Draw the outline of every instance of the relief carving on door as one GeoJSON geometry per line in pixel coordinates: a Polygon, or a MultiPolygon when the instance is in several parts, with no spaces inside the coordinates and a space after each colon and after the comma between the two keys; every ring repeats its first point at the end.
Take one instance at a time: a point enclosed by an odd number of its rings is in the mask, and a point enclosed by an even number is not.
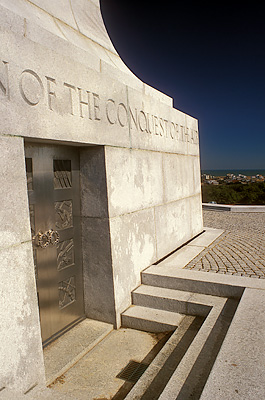
{"type": "Polygon", "coordinates": [[[37,288],[39,301],[42,338],[45,343],[84,315],[83,296],[82,262],[81,258],[80,219],[79,157],[77,151],[65,146],[40,146],[28,143],[25,147],[26,159],[26,170],[29,200],[29,207],[34,259],[37,288]]]}

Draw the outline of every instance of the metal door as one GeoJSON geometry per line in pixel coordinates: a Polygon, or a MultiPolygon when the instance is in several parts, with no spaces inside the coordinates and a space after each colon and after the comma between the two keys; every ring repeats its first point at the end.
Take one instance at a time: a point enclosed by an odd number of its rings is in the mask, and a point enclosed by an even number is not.
{"type": "Polygon", "coordinates": [[[77,150],[63,146],[52,146],[27,144],[25,147],[28,190],[35,270],[39,303],[42,338],[44,345],[84,315],[80,226],[80,198],[79,175],[79,156],[77,150]]]}

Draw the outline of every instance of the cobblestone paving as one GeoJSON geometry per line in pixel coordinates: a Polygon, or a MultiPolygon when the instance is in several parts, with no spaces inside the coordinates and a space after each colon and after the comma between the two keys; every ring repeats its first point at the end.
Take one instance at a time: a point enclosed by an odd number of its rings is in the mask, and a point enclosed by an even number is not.
{"type": "Polygon", "coordinates": [[[203,210],[204,222],[204,226],[213,228],[224,229],[224,232],[215,242],[202,252],[185,267],[187,269],[243,276],[248,277],[265,279],[265,213],[237,213],[227,212],[207,211],[203,210]]]}

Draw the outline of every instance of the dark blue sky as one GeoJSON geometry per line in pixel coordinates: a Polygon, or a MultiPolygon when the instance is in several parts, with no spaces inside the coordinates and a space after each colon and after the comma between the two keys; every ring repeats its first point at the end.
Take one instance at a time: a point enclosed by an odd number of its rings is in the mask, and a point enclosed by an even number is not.
{"type": "Polygon", "coordinates": [[[265,17],[262,5],[248,3],[202,2],[194,1],[177,2],[140,0],[101,0],[101,9],[106,26],[114,45],[124,62],[141,80],[174,98],[174,107],[199,119],[201,161],[202,169],[265,169],[265,124],[265,17]]]}

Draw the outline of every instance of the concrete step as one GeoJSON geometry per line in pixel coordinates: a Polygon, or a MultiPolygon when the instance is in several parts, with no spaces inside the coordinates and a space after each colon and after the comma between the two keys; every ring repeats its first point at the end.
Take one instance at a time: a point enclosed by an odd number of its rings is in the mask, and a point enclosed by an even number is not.
{"type": "Polygon", "coordinates": [[[134,305],[127,309],[121,316],[122,326],[125,327],[144,331],[151,332],[162,332],[171,331],[175,330],[180,323],[184,317],[184,315],[178,313],[162,310],[134,305]]]}
{"type": "MultiPolygon", "coordinates": [[[[161,389],[156,393],[148,393],[150,388],[160,374],[163,373],[163,369],[172,370],[171,375],[185,353],[190,342],[196,334],[195,332],[187,339],[187,332],[195,329],[196,317],[189,316],[185,316],[178,328],[173,332],[171,336],[151,363],[140,379],[137,382],[125,398],[125,400],[148,399],[157,399],[162,391],[161,389]],[[172,360],[173,364],[165,366],[168,360],[172,360]],[[178,345],[181,345],[181,349],[177,350],[178,345]],[[187,340],[184,340],[186,336],[187,340]]],[[[164,373],[161,377],[163,382],[163,386],[165,387],[169,377],[164,376],[164,373]]]]}
{"type": "Polygon", "coordinates": [[[167,342],[135,385],[125,398],[125,400],[134,400],[138,399],[147,400],[165,400],[186,399],[190,398],[199,399],[209,375],[217,355],[221,347],[233,317],[238,301],[229,299],[219,298],[218,303],[211,309],[206,318],[195,316],[185,316],[177,329],[173,333],[167,342]]]}
{"type": "Polygon", "coordinates": [[[178,290],[146,285],[142,285],[132,292],[132,300],[134,305],[152,308],[189,315],[200,316],[206,317],[213,306],[215,306],[220,300],[214,296],[195,293],[179,290],[178,290]]]}
{"type": "Polygon", "coordinates": [[[160,287],[202,294],[215,296],[235,298],[239,299],[242,295],[243,291],[242,285],[237,285],[236,279],[234,285],[231,279],[228,283],[228,277],[220,274],[206,274],[196,271],[173,269],[175,268],[168,269],[162,268],[158,265],[152,265],[141,273],[141,278],[142,284],[150,286],[160,287]]]}

